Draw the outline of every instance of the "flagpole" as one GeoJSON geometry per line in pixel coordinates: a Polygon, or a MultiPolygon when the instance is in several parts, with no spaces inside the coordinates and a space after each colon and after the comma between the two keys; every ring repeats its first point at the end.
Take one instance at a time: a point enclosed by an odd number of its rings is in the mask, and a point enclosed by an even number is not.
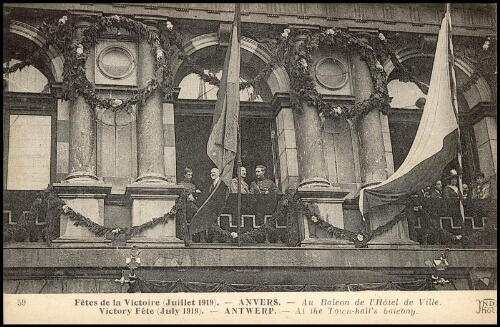
{"type": "MultiPolygon", "coordinates": [[[[237,138],[237,174],[238,178],[237,197],[237,235],[238,247],[242,246],[241,245],[241,209],[242,205],[241,196],[241,179],[242,181],[241,172],[242,161],[241,158],[241,115],[238,107],[238,115],[237,138]]],[[[238,46],[240,46],[241,36],[240,27],[241,29],[240,22],[240,4],[235,2],[235,10],[236,22],[238,25],[237,32],[238,30],[238,46]]]]}
{"type": "Polygon", "coordinates": [[[465,237],[465,217],[463,201],[463,187],[462,178],[463,174],[462,159],[462,150],[460,133],[459,110],[458,105],[456,85],[455,64],[455,60],[452,41],[451,7],[451,3],[446,3],[446,12],[449,16],[448,22],[449,24],[449,53],[451,61],[450,66],[451,88],[452,96],[452,100],[453,110],[456,118],[457,124],[458,141],[457,148],[458,173],[459,205],[460,212],[461,218],[461,223],[462,243],[464,243],[465,237]]]}

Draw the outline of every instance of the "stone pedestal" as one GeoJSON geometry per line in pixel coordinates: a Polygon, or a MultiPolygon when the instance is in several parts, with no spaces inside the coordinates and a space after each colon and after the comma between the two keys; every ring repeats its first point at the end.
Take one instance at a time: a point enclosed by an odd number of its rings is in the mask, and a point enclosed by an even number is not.
{"type": "MultiPolygon", "coordinates": [[[[408,221],[405,219],[400,221],[384,234],[373,238],[367,243],[369,248],[374,248],[381,247],[385,248],[396,247],[418,247],[419,243],[411,240],[409,234],[408,221]]],[[[370,230],[374,230],[378,227],[383,225],[393,219],[397,213],[401,212],[403,205],[396,205],[392,206],[382,206],[378,207],[374,210],[370,211],[369,218],[370,230]]]]}
{"type": "MultiPolygon", "coordinates": [[[[325,221],[338,228],[344,228],[344,218],[342,205],[349,191],[344,191],[339,187],[327,186],[323,187],[319,186],[300,186],[298,191],[303,202],[310,204],[311,210],[325,221]]],[[[331,245],[333,244],[353,247],[353,242],[333,237],[323,230],[316,227],[314,223],[309,221],[307,217],[303,215],[300,220],[303,224],[299,224],[303,240],[300,245],[303,247],[312,246],[331,245]]]]}
{"type": "MultiPolygon", "coordinates": [[[[112,185],[103,183],[67,182],[61,183],[54,183],[53,188],[60,198],[65,201],[70,208],[96,223],[104,226],[104,200],[111,190],[112,185]]],[[[105,242],[104,236],[96,236],[84,226],[75,226],[73,221],[69,219],[67,215],[62,213],[60,223],[60,237],[53,242],[105,242]]]]}
{"type": "MultiPolygon", "coordinates": [[[[183,191],[183,186],[173,184],[153,183],[135,183],[127,186],[126,191],[126,195],[132,203],[131,205],[132,219],[132,226],[138,226],[150,221],[154,218],[161,217],[170,211],[174,205],[176,200],[183,191]]],[[[148,229],[128,241],[132,243],[142,242],[157,243],[169,243],[180,244],[184,242],[176,237],[176,220],[173,216],[165,225],[161,223],[150,229],[148,229]]]]}

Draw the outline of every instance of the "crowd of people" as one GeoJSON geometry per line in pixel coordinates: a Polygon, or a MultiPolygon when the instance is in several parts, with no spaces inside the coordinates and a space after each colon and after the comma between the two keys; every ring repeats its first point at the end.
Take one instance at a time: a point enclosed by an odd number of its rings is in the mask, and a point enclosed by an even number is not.
{"type": "MultiPolygon", "coordinates": [[[[423,198],[459,198],[458,172],[453,168],[448,175],[442,181],[438,180],[432,185],[421,190],[417,196],[423,198]],[[443,187],[443,181],[447,184],[443,187]]],[[[490,198],[490,185],[489,181],[485,179],[485,174],[480,172],[476,174],[475,179],[470,188],[468,184],[462,182],[462,199],[486,199],[490,198]]]]}

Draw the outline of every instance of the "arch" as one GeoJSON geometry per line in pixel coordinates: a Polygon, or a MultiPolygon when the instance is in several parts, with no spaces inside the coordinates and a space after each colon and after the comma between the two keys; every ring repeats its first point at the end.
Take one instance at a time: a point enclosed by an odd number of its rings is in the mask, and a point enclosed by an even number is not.
{"type": "MultiPolygon", "coordinates": [[[[40,31],[34,27],[28,24],[21,22],[13,20],[9,27],[9,32],[12,34],[29,40],[39,47],[43,47],[47,41],[47,37],[40,31]]],[[[49,46],[49,49],[45,51],[41,57],[42,60],[52,75],[53,76],[48,76],[49,80],[52,79],[56,82],[62,82],[63,76],[63,60],[61,55],[59,51],[53,46],[49,46]]]]}
{"type": "MultiPolygon", "coordinates": [[[[254,40],[243,36],[241,40],[241,49],[247,52],[246,59],[248,61],[255,57],[256,57],[266,65],[271,59],[272,55],[270,51],[254,40]]],[[[278,92],[289,92],[290,84],[289,78],[284,67],[281,66],[274,69],[266,81],[266,83],[273,95],[278,92]]],[[[184,46],[184,51],[187,55],[191,55],[205,48],[219,45],[219,39],[216,33],[209,33],[194,38],[184,46]]],[[[175,84],[179,83],[183,76],[175,76],[177,75],[182,64],[182,60],[176,60],[173,66],[173,73],[175,84]]],[[[242,51],[242,58],[245,55],[242,51]]]]}
{"type": "MultiPolygon", "coordinates": [[[[491,90],[484,77],[480,77],[469,89],[468,91],[464,91],[463,94],[470,108],[472,108],[479,103],[484,102],[491,102],[492,100],[491,90]]],[[[433,54],[422,53],[421,49],[412,48],[400,49],[395,54],[397,59],[401,62],[418,57],[423,57],[434,58],[433,54]]],[[[455,57],[455,66],[470,78],[476,69],[464,60],[460,58],[455,57]]],[[[384,63],[384,69],[388,77],[395,68],[395,67],[391,60],[384,63]]]]}

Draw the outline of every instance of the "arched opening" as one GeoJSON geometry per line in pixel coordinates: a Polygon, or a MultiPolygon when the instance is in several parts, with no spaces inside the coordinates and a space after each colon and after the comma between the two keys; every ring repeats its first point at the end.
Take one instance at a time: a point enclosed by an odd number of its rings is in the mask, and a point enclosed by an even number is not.
{"type": "MultiPolygon", "coordinates": [[[[189,74],[186,65],[181,64],[175,77],[175,83],[180,89],[178,98],[175,105],[176,172],[178,181],[182,180],[184,167],[190,167],[194,173],[193,181],[200,189],[207,188],[210,183],[209,171],[214,166],[206,154],[206,144],[210,133],[212,122],[212,116],[219,87],[203,81],[198,74],[189,74]]],[[[277,161],[274,114],[271,108],[272,91],[266,81],[262,81],[256,85],[240,91],[240,121],[242,149],[242,165],[247,168],[247,183],[255,179],[255,166],[261,164],[267,165],[267,177],[279,184],[279,174],[277,170],[277,161]]],[[[205,73],[213,73],[219,80],[222,76],[222,68],[227,47],[223,47],[216,45],[210,45],[195,52],[192,56],[200,67],[204,69],[205,73]]],[[[258,56],[242,47],[240,77],[240,82],[244,82],[254,78],[265,67],[265,63],[258,56]]],[[[236,177],[236,166],[232,175],[236,177]]]]}
{"type": "MultiPolygon", "coordinates": [[[[3,74],[3,85],[4,107],[3,113],[4,125],[4,176],[3,180],[4,200],[4,224],[15,223],[29,212],[30,207],[39,192],[55,181],[56,167],[56,134],[57,106],[56,99],[50,95],[50,82],[55,80],[52,71],[52,67],[47,66],[47,53],[41,53],[31,65],[7,74],[3,74]]],[[[5,34],[6,38],[3,51],[3,68],[12,67],[28,57],[39,46],[32,40],[12,32],[5,34]]],[[[36,225],[43,225],[46,217],[36,217],[36,225]]],[[[40,226],[39,233],[32,234],[41,240],[43,236],[40,226]]]]}

